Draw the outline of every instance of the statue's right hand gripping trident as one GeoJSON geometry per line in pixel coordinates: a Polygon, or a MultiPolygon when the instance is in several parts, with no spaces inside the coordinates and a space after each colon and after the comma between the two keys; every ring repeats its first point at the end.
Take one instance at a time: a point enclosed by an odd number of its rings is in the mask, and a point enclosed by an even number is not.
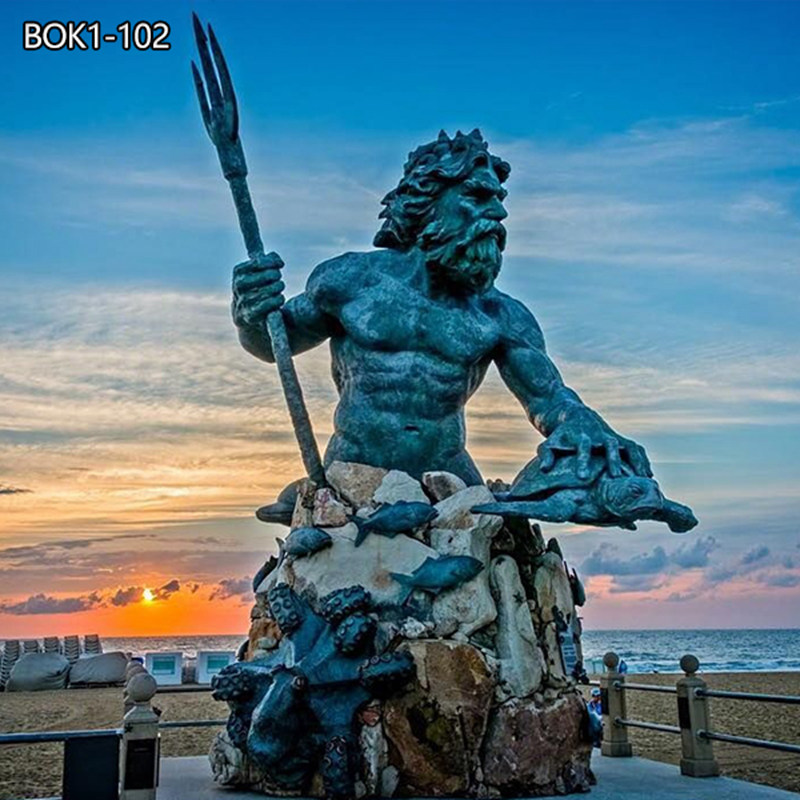
{"type": "Polygon", "coordinates": [[[285,287],[281,277],[281,270],[284,265],[282,259],[276,253],[272,252],[258,258],[250,259],[236,266],[233,271],[233,294],[232,313],[235,324],[241,328],[262,328],[269,314],[280,309],[284,303],[283,291],[285,287]]]}

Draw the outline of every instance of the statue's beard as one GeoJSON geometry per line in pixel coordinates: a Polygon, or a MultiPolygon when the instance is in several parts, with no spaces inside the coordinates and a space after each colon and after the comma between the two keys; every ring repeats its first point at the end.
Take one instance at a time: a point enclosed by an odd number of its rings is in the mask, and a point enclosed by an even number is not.
{"type": "Polygon", "coordinates": [[[480,294],[490,289],[499,272],[502,262],[502,254],[506,241],[506,232],[504,226],[496,220],[479,219],[466,230],[452,231],[437,220],[429,224],[420,235],[419,244],[425,255],[426,263],[433,277],[449,287],[480,294]]]}

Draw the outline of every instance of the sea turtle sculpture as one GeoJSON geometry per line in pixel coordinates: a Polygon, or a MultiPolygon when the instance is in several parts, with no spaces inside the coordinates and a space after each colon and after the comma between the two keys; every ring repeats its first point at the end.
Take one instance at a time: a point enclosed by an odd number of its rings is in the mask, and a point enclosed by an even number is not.
{"type": "Polygon", "coordinates": [[[495,493],[497,501],[473,507],[472,512],[509,516],[521,516],[541,521],[571,522],[636,530],[636,521],[646,519],[665,522],[673,532],[683,533],[695,527],[698,521],[689,507],[665,498],[655,479],[636,475],[623,463],[618,477],[609,474],[605,457],[601,455],[592,455],[588,465],[587,478],[577,478],[576,455],[567,455],[557,459],[551,470],[543,471],[538,457],[529,462],[518,475],[508,492],[495,493]]]}

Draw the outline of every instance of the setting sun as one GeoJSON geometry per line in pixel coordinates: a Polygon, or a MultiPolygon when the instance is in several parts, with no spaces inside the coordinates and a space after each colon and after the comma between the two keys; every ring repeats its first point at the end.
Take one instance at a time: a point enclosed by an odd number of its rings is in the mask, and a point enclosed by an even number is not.
{"type": "Polygon", "coordinates": [[[145,588],[142,594],[142,598],[144,602],[152,602],[155,600],[155,596],[151,589],[145,588]]]}

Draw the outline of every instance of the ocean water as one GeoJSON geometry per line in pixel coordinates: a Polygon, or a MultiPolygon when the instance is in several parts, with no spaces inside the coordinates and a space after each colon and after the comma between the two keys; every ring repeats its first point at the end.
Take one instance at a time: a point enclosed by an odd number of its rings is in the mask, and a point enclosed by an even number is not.
{"type": "Polygon", "coordinates": [[[605,652],[614,651],[626,662],[631,673],[654,672],[680,672],[678,661],[683,654],[692,653],[699,659],[703,672],[769,671],[800,671],[800,629],[744,629],[740,630],[630,630],[584,631],[583,647],[587,670],[591,671],[591,659],[600,661],[605,652]]]}
{"type": "MultiPolygon", "coordinates": [[[[652,672],[680,672],[678,662],[683,653],[693,653],[700,661],[702,670],[708,672],[765,671],[800,671],[800,629],[774,630],[584,630],[583,647],[588,671],[600,671],[602,655],[612,650],[625,660],[631,673],[652,672]]],[[[147,652],[180,651],[187,659],[195,658],[198,650],[236,650],[247,635],[243,633],[236,635],[138,637],[102,637],[104,650],[121,650],[141,655],[147,652]]]]}
{"type": "MultiPolygon", "coordinates": [[[[800,629],[778,630],[749,630],[632,630],[584,631],[583,648],[588,668],[590,659],[601,660],[604,653],[613,650],[627,662],[630,672],[680,672],[678,661],[683,654],[692,653],[700,659],[702,671],[800,671],[800,629]]],[[[182,651],[187,658],[194,658],[198,650],[213,649],[236,650],[245,637],[245,633],[231,636],[200,636],[103,639],[106,649],[120,649],[137,653],[152,651],[182,651]]]]}

